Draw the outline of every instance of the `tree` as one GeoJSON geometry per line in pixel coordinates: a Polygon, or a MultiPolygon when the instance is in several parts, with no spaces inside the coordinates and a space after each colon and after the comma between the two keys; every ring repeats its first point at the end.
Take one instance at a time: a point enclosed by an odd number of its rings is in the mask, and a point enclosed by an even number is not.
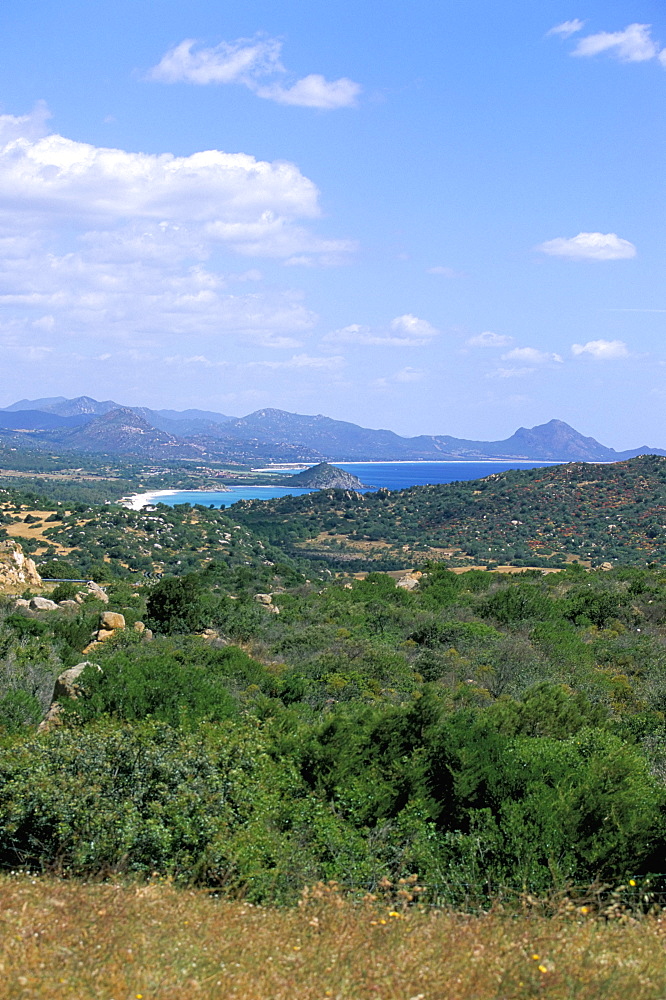
{"type": "Polygon", "coordinates": [[[153,587],[147,601],[147,614],[149,621],[158,631],[168,634],[186,633],[195,631],[203,626],[204,604],[200,585],[195,575],[189,574],[183,577],[166,577],[153,587]]]}

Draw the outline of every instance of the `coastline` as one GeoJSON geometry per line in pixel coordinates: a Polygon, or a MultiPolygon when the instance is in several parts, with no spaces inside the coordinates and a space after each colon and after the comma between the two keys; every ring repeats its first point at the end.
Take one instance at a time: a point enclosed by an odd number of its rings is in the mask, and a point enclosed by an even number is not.
{"type": "MultiPolygon", "coordinates": [[[[127,508],[138,511],[165,498],[183,493],[222,494],[234,494],[235,490],[245,488],[255,491],[269,490],[278,488],[286,492],[299,488],[261,482],[245,482],[234,487],[219,490],[211,489],[173,489],[157,490],[123,497],[119,502],[127,508]]],[[[339,465],[352,466],[399,466],[414,465],[425,466],[470,465],[505,465],[509,462],[514,465],[524,464],[534,468],[535,460],[525,459],[467,459],[457,460],[420,460],[415,462],[406,460],[364,462],[336,460],[339,465]]],[[[298,465],[286,463],[270,467],[252,468],[252,473],[275,473],[280,472],[293,473],[298,470],[312,468],[314,464],[305,463],[298,465]]],[[[538,460],[539,467],[566,464],[566,462],[553,460],[538,460]]],[[[364,489],[373,490],[378,487],[364,487],[364,489]]],[[[230,499],[230,505],[238,501],[230,499]]],[[[298,492],[313,492],[308,489],[304,490],[298,492]]],[[[396,488],[404,489],[408,487],[401,486],[396,488]]]]}
{"type": "Polygon", "coordinates": [[[149,492],[141,494],[136,494],[121,498],[119,503],[129,509],[136,510],[140,510],[144,507],[155,502],[159,497],[176,495],[183,491],[171,489],[172,490],[165,490],[149,492]]]}
{"type": "MultiPolygon", "coordinates": [[[[140,494],[136,494],[121,498],[122,499],[117,502],[129,509],[136,510],[140,510],[144,507],[159,501],[161,497],[177,495],[181,493],[224,494],[232,493],[234,490],[227,488],[223,490],[205,489],[172,489],[149,492],[140,494]]],[[[262,483],[258,484],[248,483],[247,487],[253,490],[258,489],[273,489],[277,487],[270,484],[262,483]]],[[[301,489],[297,487],[279,486],[278,488],[287,490],[292,489],[301,489]]]]}
{"type": "MultiPolygon", "coordinates": [[[[510,462],[532,465],[536,462],[545,465],[555,465],[568,464],[575,460],[567,459],[556,460],[550,459],[506,458],[466,458],[464,459],[426,459],[404,460],[370,460],[366,461],[339,459],[331,459],[327,464],[336,465],[424,465],[470,464],[491,463],[504,464],[510,462]]],[[[273,472],[312,468],[319,463],[311,462],[298,465],[290,465],[286,464],[260,468],[252,468],[252,472],[273,472]]],[[[594,462],[588,459],[586,464],[614,464],[610,462],[594,462]]]]}

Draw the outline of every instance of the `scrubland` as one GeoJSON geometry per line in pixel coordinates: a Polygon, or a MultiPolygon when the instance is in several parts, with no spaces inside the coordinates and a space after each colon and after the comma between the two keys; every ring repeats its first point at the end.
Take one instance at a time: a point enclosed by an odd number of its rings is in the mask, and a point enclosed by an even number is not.
{"type": "Polygon", "coordinates": [[[252,505],[228,512],[185,506],[138,512],[53,503],[8,491],[2,515],[7,531],[23,526],[43,576],[94,578],[105,584],[108,603],[68,582],[57,585],[49,611],[0,599],[0,871],[0,997],[159,1000],[192,997],[381,1000],[666,997],[663,906],[666,892],[666,590],[662,467],[639,462],[588,483],[565,469],[559,476],[552,521],[568,532],[559,573],[455,572],[425,561],[404,587],[384,573],[333,577],[331,560],[307,563],[299,546],[319,532],[346,529],[345,538],[402,545],[434,526],[431,543],[463,524],[470,558],[498,527],[519,537],[513,564],[532,556],[537,520],[549,545],[542,472],[495,478],[465,499],[463,486],[441,495],[434,487],[398,495],[301,497],[292,512],[273,505],[265,525],[252,505]],[[60,725],[38,729],[60,673],[82,662],[105,610],[122,613],[127,627],[94,648],[75,697],[62,697],[60,725]],[[569,899],[571,887],[604,882],[606,889],[569,899]],[[139,620],[155,632],[151,641],[133,627],[139,620]],[[588,573],[571,553],[600,566],[588,573]]]}

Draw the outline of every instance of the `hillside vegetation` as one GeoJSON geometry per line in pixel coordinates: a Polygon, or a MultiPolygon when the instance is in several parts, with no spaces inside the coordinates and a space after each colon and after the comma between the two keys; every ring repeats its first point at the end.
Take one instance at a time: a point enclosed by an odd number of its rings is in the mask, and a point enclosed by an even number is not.
{"type": "MultiPolygon", "coordinates": [[[[2,494],[3,531],[22,533],[44,576],[96,577],[107,593],[62,582],[50,592],[55,605],[0,598],[0,867],[87,880],[161,879],[258,906],[299,902],[305,887],[335,879],[345,897],[394,893],[388,906],[405,915],[416,904],[472,912],[556,894],[597,911],[643,914],[666,900],[666,572],[659,547],[663,462],[646,457],[616,468],[577,466],[495,476],[480,482],[373,495],[333,491],[277,503],[236,505],[228,511],[188,505],[135,512],[113,505],[69,505],[9,489],[2,494]],[[553,536],[578,545],[600,523],[597,555],[576,554],[614,567],[588,570],[576,559],[556,572],[451,571],[445,559],[428,559],[428,524],[434,533],[487,523],[489,539],[518,527],[528,539],[551,522],[553,536]],[[334,561],[311,558],[308,539],[344,527],[345,539],[368,534],[371,523],[380,526],[394,559],[421,559],[412,572],[343,575],[334,561]],[[61,672],[83,663],[74,687],[58,686],[60,711],[38,730],[61,672]],[[100,640],[101,614],[123,615],[100,640]]],[[[326,986],[348,996],[364,995],[355,982],[326,986]]]]}
{"type": "Polygon", "coordinates": [[[35,736],[55,675],[80,661],[104,606],[90,593],[81,604],[52,611],[4,610],[0,630],[2,689],[0,720],[6,735],[0,766],[0,858],[3,864],[89,877],[111,871],[148,875],[154,870],[186,884],[202,883],[258,901],[295,899],[304,885],[323,878],[367,888],[416,874],[430,897],[464,905],[490,897],[505,887],[543,892],[558,886],[634,878],[647,892],[661,891],[666,829],[666,577],[658,568],[589,573],[574,565],[563,574],[512,576],[475,571],[457,575],[438,565],[427,566],[417,589],[409,590],[380,573],[359,581],[311,582],[285,574],[266,594],[268,566],[230,560],[211,563],[203,573],[169,578],[136,589],[121,581],[108,587],[109,607],[124,614],[127,626],[93,652],[94,664],[82,673],[83,696],[64,705],[65,725],[35,736]],[[139,619],[156,631],[148,643],[131,626],[139,619]]]}
{"type": "Polygon", "coordinates": [[[620,463],[605,465],[578,463],[520,471],[501,472],[480,480],[441,485],[419,486],[395,492],[382,490],[364,495],[331,491],[264,502],[248,501],[234,505],[236,519],[287,551],[322,560],[329,566],[350,569],[380,568],[395,569],[418,559],[447,558],[453,566],[465,564],[560,567],[573,558],[595,567],[602,563],[644,565],[652,561],[662,562],[666,556],[666,458],[643,456],[620,463]]]}

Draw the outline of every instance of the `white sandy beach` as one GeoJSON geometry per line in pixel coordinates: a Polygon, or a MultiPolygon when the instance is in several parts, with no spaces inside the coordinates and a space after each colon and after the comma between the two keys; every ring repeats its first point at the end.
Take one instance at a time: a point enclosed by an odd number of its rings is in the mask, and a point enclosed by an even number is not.
{"type": "Polygon", "coordinates": [[[172,496],[178,494],[182,490],[163,490],[134,495],[122,498],[119,502],[126,507],[133,510],[139,510],[148,505],[159,502],[160,498],[167,496],[172,496]]]}

